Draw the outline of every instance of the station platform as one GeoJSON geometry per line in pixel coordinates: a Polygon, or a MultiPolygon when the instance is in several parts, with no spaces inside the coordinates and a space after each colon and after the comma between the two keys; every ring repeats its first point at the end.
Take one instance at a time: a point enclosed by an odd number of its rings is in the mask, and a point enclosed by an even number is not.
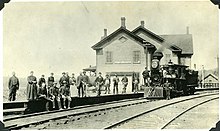
{"type": "MultiPolygon", "coordinates": [[[[52,101],[45,99],[37,99],[39,100],[31,101],[19,101],[7,102],[3,103],[3,113],[4,115],[17,114],[22,113],[20,114],[25,114],[37,112],[40,112],[48,110],[52,110],[52,101]]],[[[80,97],[74,97],[70,98],[72,99],[70,107],[72,108],[72,107],[88,105],[97,104],[108,102],[117,101],[121,100],[139,98],[144,97],[144,93],[142,91],[141,93],[137,93],[119,94],[115,95],[111,94],[102,94],[102,96],[98,96],[80,97]]],[[[61,101],[61,102],[63,106],[62,98],[61,101]]],[[[56,107],[57,109],[57,106],[56,107]]]]}

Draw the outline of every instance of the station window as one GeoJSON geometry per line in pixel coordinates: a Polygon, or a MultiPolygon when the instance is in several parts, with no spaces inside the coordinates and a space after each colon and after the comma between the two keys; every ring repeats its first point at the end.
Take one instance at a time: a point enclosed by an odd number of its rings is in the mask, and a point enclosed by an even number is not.
{"type": "Polygon", "coordinates": [[[106,51],[106,63],[112,63],[113,61],[112,56],[112,52],[110,51],[106,51]]]}
{"type": "Polygon", "coordinates": [[[133,51],[133,63],[140,63],[140,59],[141,53],[140,51],[133,51]]]}

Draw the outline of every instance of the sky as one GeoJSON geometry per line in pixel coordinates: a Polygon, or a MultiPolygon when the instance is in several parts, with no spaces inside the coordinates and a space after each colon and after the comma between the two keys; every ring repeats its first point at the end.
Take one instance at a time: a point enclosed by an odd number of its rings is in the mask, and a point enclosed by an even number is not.
{"type": "Polygon", "coordinates": [[[190,33],[193,37],[194,54],[192,58],[192,65],[196,64],[199,69],[203,64],[206,70],[207,69],[217,68],[218,42],[218,8],[208,1],[206,2],[163,2],[164,1],[156,2],[143,1],[141,2],[117,2],[113,1],[103,2],[93,2],[80,1],[76,2],[11,2],[5,5],[3,12],[3,76],[11,76],[12,71],[16,72],[17,76],[23,77],[27,77],[32,70],[34,71],[36,76],[40,77],[41,73],[47,76],[52,72],[60,76],[63,71],[77,74],[84,68],[96,65],[96,58],[95,51],[90,47],[100,41],[104,28],[108,29],[108,35],[120,27],[120,21],[121,17],[126,17],[126,28],[132,30],[140,25],[140,21],[144,20],[146,28],[159,35],[172,34],[186,34],[186,27],[189,26],[190,33]]]}

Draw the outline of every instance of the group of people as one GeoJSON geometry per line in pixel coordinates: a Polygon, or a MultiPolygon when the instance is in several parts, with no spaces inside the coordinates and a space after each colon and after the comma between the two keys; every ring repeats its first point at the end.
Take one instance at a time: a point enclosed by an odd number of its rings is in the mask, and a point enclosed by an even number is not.
{"type": "MultiPolygon", "coordinates": [[[[48,77],[47,82],[44,75],[41,76],[37,82],[37,78],[33,75],[35,73],[31,70],[30,75],[27,79],[28,83],[27,84],[27,91],[26,89],[27,100],[31,101],[36,99],[39,97],[46,97],[52,99],[53,101],[58,100],[56,101],[60,102],[60,98],[63,98],[64,100],[68,100],[68,105],[65,107],[70,107],[71,96],[76,92],[78,93],[78,97],[86,97],[87,95],[87,88],[89,84],[91,84],[89,77],[87,76],[85,71],[81,72],[77,78],[76,79],[73,72],[71,77],[68,74],[68,72],[64,72],[62,73],[62,77],[60,78],[58,83],[56,82],[54,77],[54,73],[53,73],[48,77]],[[58,86],[57,88],[58,84],[59,82],[59,88],[58,86]]],[[[111,80],[110,75],[107,74],[105,78],[102,77],[102,73],[100,72],[99,71],[98,75],[95,80],[95,85],[97,89],[97,96],[100,96],[102,87],[104,87],[105,93],[106,94],[110,94],[110,92],[111,80]]],[[[16,98],[16,92],[19,88],[19,79],[15,76],[15,72],[14,71],[12,76],[9,80],[9,101],[14,101],[16,98]]],[[[113,80],[112,79],[113,85],[113,94],[118,94],[118,88],[120,80],[119,79],[117,74],[115,74],[113,80]]],[[[126,93],[126,89],[128,85],[128,79],[126,75],[125,74],[121,80],[122,86],[123,84],[122,90],[122,94],[126,93]]],[[[137,93],[138,89],[138,87],[139,79],[135,77],[133,81],[134,87],[134,92],[137,93]]]]}
{"type": "MultiPolygon", "coordinates": [[[[97,78],[96,76],[95,82],[97,89],[98,93],[97,96],[100,96],[101,94],[101,89],[104,85],[105,89],[105,94],[110,94],[110,90],[111,80],[109,75],[107,73],[105,78],[102,77],[102,73],[100,71],[97,78]]],[[[120,81],[116,73],[115,75],[112,81],[113,81],[113,94],[118,94],[118,86],[120,81]]],[[[123,83],[122,94],[125,93],[126,93],[126,89],[128,84],[128,79],[126,75],[123,75],[125,76],[121,79],[122,85],[123,83]]]]}
{"type": "Polygon", "coordinates": [[[63,72],[62,75],[64,75],[60,78],[59,83],[60,87],[57,86],[57,81],[56,83],[55,79],[52,72],[51,75],[52,76],[48,77],[47,85],[46,82],[45,77],[46,76],[42,75],[37,84],[37,78],[32,74],[35,72],[31,71],[30,74],[27,79],[28,80],[27,91],[27,100],[32,101],[30,100],[34,100],[40,97],[48,98],[52,100],[53,102],[53,108],[55,108],[55,100],[56,102],[57,100],[59,109],[63,109],[61,107],[61,98],[63,99],[64,107],[65,108],[70,108],[71,101],[70,86],[71,85],[75,84],[75,78],[73,73],[71,78],[68,74],[68,73],[63,72]],[[67,105],[65,104],[66,100],[68,100],[68,104],[67,105]]]}

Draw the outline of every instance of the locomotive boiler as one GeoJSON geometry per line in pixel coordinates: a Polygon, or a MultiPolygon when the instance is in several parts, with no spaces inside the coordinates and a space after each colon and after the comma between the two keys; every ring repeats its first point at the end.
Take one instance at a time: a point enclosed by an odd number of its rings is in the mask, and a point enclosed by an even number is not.
{"type": "Polygon", "coordinates": [[[163,56],[164,55],[160,52],[155,52],[153,55],[151,64],[150,79],[150,86],[146,86],[145,88],[145,92],[144,94],[146,98],[164,98],[166,94],[165,92],[164,83],[168,81],[170,85],[170,93],[171,97],[194,94],[195,91],[195,87],[199,86],[198,85],[198,71],[191,70],[188,66],[179,64],[175,64],[171,61],[170,61],[164,65],[160,65],[160,61],[163,56]]]}

